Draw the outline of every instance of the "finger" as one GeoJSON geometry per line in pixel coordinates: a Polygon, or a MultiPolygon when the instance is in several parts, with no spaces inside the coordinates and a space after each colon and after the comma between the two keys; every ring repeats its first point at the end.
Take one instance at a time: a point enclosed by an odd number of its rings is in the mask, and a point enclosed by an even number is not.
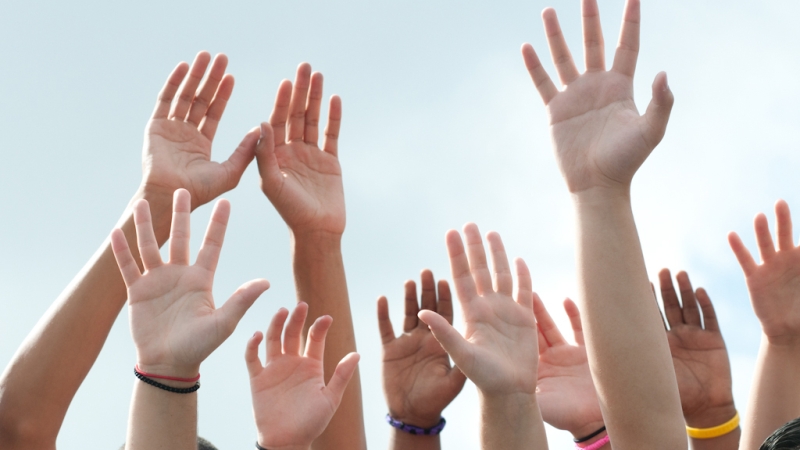
{"type": "Polygon", "coordinates": [[[325,391],[337,409],[347,386],[354,374],[361,356],[357,353],[353,352],[345,356],[338,364],[333,375],[325,388],[325,391]]]}
{"type": "Polygon", "coordinates": [[[321,73],[316,72],[311,75],[310,85],[305,113],[304,136],[304,141],[316,147],[318,143],[319,128],[318,130],[323,89],[323,77],[321,73]]]}
{"type": "Polygon", "coordinates": [[[659,280],[662,302],[664,307],[664,311],[670,328],[673,328],[678,325],[684,323],[684,317],[677,293],[674,287],[670,271],[666,268],[659,271],[659,280]]]}
{"type": "Polygon", "coordinates": [[[169,262],[175,264],[188,265],[190,256],[190,227],[191,197],[188,191],[184,189],[179,189],[174,192],[173,199],[173,211],[170,238],[169,262]]]}
{"type": "Polygon", "coordinates": [[[289,355],[301,355],[301,345],[302,347],[301,337],[308,310],[308,305],[304,302],[299,302],[292,313],[290,317],[284,333],[283,349],[283,353],[289,355]]]}
{"type": "Polygon", "coordinates": [[[187,122],[197,126],[206,114],[212,101],[223,78],[228,62],[227,56],[223,54],[217,54],[211,64],[211,68],[198,93],[193,100],[186,119],[187,122]]]}
{"type": "Polygon", "coordinates": [[[395,337],[390,317],[388,306],[388,301],[385,296],[381,296],[378,300],[377,305],[377,310],[379,331],[381,336],[382,344],[385,345],[393,341],[395,337]]]}
{"type": "Polygon", "coordinates": [[[720,331],[718,322],[714,307],[706,291],[702,288],[698,288],[696,292],[696,297],[699,305],[702,310],[703,316],[704,329],[715,332],[719,332],[720,331]]]}
{"type": "Polygon", "coordinates": [[[495,232],[489,232],[487,236],[491,253],[492,263],[494,270],[494,290],[499,293],[511,296],[513,292],[513,281],[507,256],[502,240],[499,234],[495,232]]]}
{"type": "Polygon", "coordinates": [[[325,344],[325,339],[328,331],[333,321],[332,317],[327,315],[319,317],[309,329],[305,352],[306,357],[322,361],[324,356],[325,344]]]}
{"type": "Polygon", "coordinates": [[[113,252],[125,284],[129,287],[138,280],[141,275],[140,270],[131,252],[124,234],[120,229],[114,229],[111,234],[111,243],[113,252]]]}
{"type": "Polygon", "coordinates": [[[531,45],[526,43],[522,47],[523,60],[535,86],[541,97],[546,106],[558,93],[558,89],[554,84],[541,63],[534,49],[531,45]]]}
{"type": "Polygon", "coordinates": [[[159,247],[153,229],[151,216],[148,202],[145,200],[139,200],[134,206],[134,220],[136,227],[137,240],[140,255],[145,271],[151,270],[160,266],[163,264],[159,250],[159,247]]]}
{"type": "Polygon", "coordinates": [[[757,268],[757,264],[749,251],[743,243],[737,233],[731,231],[728,235],[729,244],[735,255],[742,269],[745,276],[748,276],[754,272],[757,268]]]}
{"type": "Polygon", "coordinates": [[[219,323],[223,326],[219,329],[223,332],[222,340],[226,339],[235,329],[241,319],[247,311],[263,292],[267,290],[270,286],[268,281],[264,279],[256,279],[248,282],[239,287],[223,305],[216,310],[214,314],[219,317],[219,323]]]}
{"type": "Polygon", "coordinates": [[[429,326],[433,335],[443,348],[449,355],[457,366],[462,369],[468,368],[471,363],[469,344],[446,320],[438,314],[428,310],[421,310],[418,317],[429,326]]]}
{"type": "Polygon", "coordinates": [[[783,200],[779,200],[775,206],[777,235],[778,239],[778,245],[780,250],[790,250],[794,248],[791,215],[788,204],[783,200]]]}
{"type": "Polygon", "coordinates": [[[337,157],[338,157],[338,140],[342,116],[342,105],[340,97],[336,95],[333,95],[330,100],[328,121],[325,132],[325,140],[323,148],[325,152],[337,157]]]}
{"type": "Polygon", "coordinates": [[[426,309],[434,311],[437,311],[436,282],[431,271],[426,269],[421,272],[420,278],[421,280],[421,299],[420,305],[421,309],[426,309]]]}
{"type": "Polygon", "coordinates": [[[452,297],[448,282],[445,280],[439,280],[438,285],[438,301],[436,311],[452,325],[453,323],[453,312],[452,297]]]}
{"type": "Polygon", "coordinates": [[[277,93],[273,111],[269,121],[274,131],[274,145],[277,146],[284,144],[286,141],[286,129],[292,92],[292,83],[288,80],[283,80],[280,84],[277,93]]]}
{"type": "Polygon", "coordinates": [[[537,338],[538,350],[540,356],[546,353],[549,347],[547,341],[537,322],[537,338]]]}
{"type": "Polygon", "coordinates": [[[532,290],[532,282],[529,269],[524,261],[520,258],[515,258],[515,265],[518,283],[517,303],[528,309],[533,308],[534,296],[537,296],[532,290]]]}
{"type": "Polygon", "coordinates": [[[418,323],[417,314],[419,310],[418,305],[415,281],[409,280],[404,284],[405,296],[405,315],[403,331],[407,333],[417,327],[418,323]]]}
{"type": "Polygon", "coordinates": [[[203,243],[199,251],[195,265],[202,267],[211,272],[215,272],[221,251],[230,213],[230,203],[225,199],[220,199],[216,203],[207,228],[203,243]]]}
{"type": "Polygon", "coordinates": [[[580,314],[580,312],[575,302],[568,298],[564,302],[564,308],[569,318],[573,332],[574,337],[576,344],[583,346],[585,343],[580,314]]]}
{"type": "Polygon", "coordinates": [[[668,85],[666,72],[660,72],[656,77],[652,86],[652,98],[644,115],[639,118],[643,135],[643,136],[649,146],[653,148],[660,142],[665,134],[670,115],[674,102],[674,96],[668,85]]]}
{"type": "Polygon", "coordinates": [[[775,250],[767,219],[763,213],[759,213],[754,220],[754,225],[757,243],[762,262],[765,262],[771,259],[775,254],[775,250]]]}
{"type": "Polygon", "coordinates": [[[290,312],[285,308],[280,308],[277,313],[273,317],[267,330],[266,343],[266,361],[268,363],[275,358],[282,355],[282,334],[285,322],[290,312]]]}
{"type": "Polygon", "coordinates": [[[493,292],[492,283],[492,279],[489,271],[488,264],[484,247],[478,227],[473,223],[469,223],[464,226],[463,230],[467,246],[466,249],[471,273],[476,285],[478,294],[482,295],[493,292]]]}
{"type": "Polygon", "coordinates": [[[263,337],[261,332],[258,331],[248,340],[245,353],[245,359],[250,378],[252,378],[258,375],[263,370],[263,366],[258,355],[258,349],[263,337]]]}
{"type": "Polygon", "coordinates": [[[539,329],[544,336],[550,346],[558,346],[568,344],[558,328],[547,310],[543,302],[538,295],[534,294],[533,297],[533,309],[539,329]]]}
{"type": "Polygon", "coordinates": [[[205,51],[201,51],[196,56],[189,71],[188,77],[184,79],[183,84],[179,92],[177,101],[174,104],[169,117],[181,121],[185,119],[188,111],[195,97],[198,86],[204,75],[211,58],[209,53],[205,51]]]}
{"type": "Polygon", "coordinates": [[[223,171],[223,175],[219,180],[220,186],[216,187],[218,192],[227,192],[237,186],[245,170],[254,158],[259,140],[260,131],[259,128],[252,128],[244,137],[238,146],[227,160],[220,165],[223,171]]]}
{"type": "Polygon", "coordinates": [[[552,8],[546,8],[542,14],[546,34],[548,43],[557,72],[563,85],[566,85],[578,78],[579,74],[561,29],[555,10],[552,8]]]}
{"type": "Polygon", "coordinates": [[[640,22],[640,4],[639,0],[627,0],[624,13],[622,26],[618,45],[616,51],[612,70],[633,77],[637,63],[639,48],[640,22]]]}
{"type": "Polygon", "coordinates": [[[289,108],[288,141],[302,140],[304,135],[304,126],[306,113],[305,109],[310,82],[311,72],[311,66],[307,63],[301,63],[298,67],[297,71],[289,108]]]}
{"type": "Polygon", "coordinates": [[[179,88],[189,69],[189,65],[185,62],[181,62],[172,71],[158,96],[156,105],[151,119],[167,119],[168,117],[172,102],[179,88]]]}
{"type": "Polygon", "coordinates": [[[585,58],[585,63],[587,71],[592,70],[605,70],[604,42],[597,0],[582,0],[582,18],[585,58]]]}
{"type": "Polygon", "coordinates": [[[685,271],[681,271],[676,276],[676,277],[681,294],[681,299],[683,308],[683,320],[686,324],[699,327],[702,327],[700,313],[694,291],[690,281],[688,275],[685,271]]]}
{"type": "Polygon", "coordinates": [[[216,132],[220,121],[230,98],[234,87],[235,81],[233,75],[227,74],[222,79],[214,97],[205,113],[199,126],[200,132],[208,139],[213,141],[216,132]]]}
{"type": "Polygon", "coordinates": [[[469,262],[459,233],[454,230],[449,230],[446,235],[446,244],[450,261],[451,271],[457,294],[462,305],[471,300],[477,295],[476,288],[470,269],[469,262]]]}

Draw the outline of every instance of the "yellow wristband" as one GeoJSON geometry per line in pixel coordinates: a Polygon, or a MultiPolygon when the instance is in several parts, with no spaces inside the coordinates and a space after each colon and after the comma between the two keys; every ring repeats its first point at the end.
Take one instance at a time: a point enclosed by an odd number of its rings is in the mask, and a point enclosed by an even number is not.
{"type": "Polygon", "coordinates": [[[695,428],[686,426],[687,433],[689,437],[697,439],[707,439],[719,437],[729,433],[734,430],[739,426],[740,418],[737,411],[733,418],[721,425],[709,428],[695,428]]]}

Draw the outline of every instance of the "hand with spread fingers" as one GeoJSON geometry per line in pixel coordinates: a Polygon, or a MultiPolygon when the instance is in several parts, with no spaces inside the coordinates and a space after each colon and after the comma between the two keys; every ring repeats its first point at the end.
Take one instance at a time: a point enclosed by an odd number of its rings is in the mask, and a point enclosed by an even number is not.
{"type": "Polygon", "coordinates": [[[639,114],[633,99],[633,79],[639,51],[640,0],[627,0],[619,42],[611,69],[606,71],[603,34],[596,0],[582,0],[582,12],[586,71],[582,74],[578,71],[563,34],[555,11],[551,8],[545,9],[542,14],[548,42],[557,72],[564,89],[560,91],[549,77],[532,46],[528,44],[523,45],[522,52],[526,66],[549,112],[552,137],[560,167],[571,192],[578,192],[597,187],[626,189],[638,168],[664,136],[673,102],[673,96],[667,84],[666,73],[657,74],[652,87],[652,100],[644,115],[639,114]]]}
{"type": "Polygon", "coordinates": [[[458,231],[452,230],[447,233],[446,239],[454,283],[464,314],[465,331],[463,336],[441,315],[426,309],[419,311],[419,318],[429,326],[433,334],[458,367],[479,389],[483,419],[481,435],[483,448],[547,448],[543,424],[536,399],[536,377],[538,360],[536,323],[533,311],[533,294],[530,274],[526,265],[520,258],[515,261],[519,288],[515,301],[512,296],[513,280],[504,247],[499,235],[494,232],[487,234],[494,268],[494,287],[480,233],[476,225],[468,223],[464,228],[467,245],[466,252],[458,231]]]}
{"type": "Polygon", "coordinates": [[[261,177],[262,190],[273,204],[289,227],[294,233],[313,232],[323,232],[341,236],[345,226],[345,211],[341,169],[338,158],[338,138],[342,112],[341,99],[335,95],[330,98],[328,123],[322,148],[318,145],[320,112],[323,92],[323,77],[321,73],[311,73],[311,65],[304,63],[298,66],[295,85],[286,79],[280,84],[270,122],[261,124],[261,137],[256,150],[256,157],[261,177]]]}
{"type": "Polygon", "coordinates": [[[731,371],[729,358],[712,303],[706,291],[702,288],[694,290],[686,272],[679,272],[676,277],[681,298],[675,290],[669,270],[663,269],[659,274],[661,297],[669,328],[667,334],[679,389],[684,416],[688,426],[698,428],[707,428],[724,423],[733,418],[736,413],[733,399],[731,371]]]}
{"type": "Polygon", "coordinates": [[[324,431],[339,405],[346,387],[355,371],[359,358],[358,353],[351,353],[340,361],[333,376],[326,386],[323,376],[323,357],[325,350],[325,339],[333,320],[330,316],[319,317],[310,328],[304,354],[301,339],[303,327],[308,311],[308,305],[300,302],[291,315],[281,343],[281,337],[289,312],[282,307],[273,318],[266,333],[266,366],[262,364],[257,352],[264,335],[257,331],[248,343],[245,358],[249,372],[254,414],[258,432],[258,445],[271,449],[308,449],[313,441],[324,431]]]}
{"type": "Polygon", "coordinates": [[[567,343],[540,298],[534,296],[534,310],[539,330],[538,340],[539,354],[537,396],[542,414],[543,420],[556,428],[569,431],[577,439],[587,436],[603,427],[604,421],[589,367],[583,335],[580,313],[575,303],[569,299],[565,300],[564,307],[572,325],[576,346],[567,343]]]}
{"type": "Polygon", "coordinates": [[[237,148],[225,162],[219,163],[211,161],[212,142],[234,86],[233,76],[224,73],[229,59],[223,54],[217,55],[212,62],[208,52],[199,52],[191,66],[185,63],[179,64],[173,71],[159,95],[155,109],[146,128],[143,155],[143,188],[146,196],[159,196],[169,200],[176,189],[183,188],[190,192],[192,199],[192,210],[236,187],[245,169],[253,159],[259,134],[256,128],[246,134],[237,148]],[[200,84],[211,61],[211,67],[205,80],[200,84]]]}
{"type": "Polygon", "coordinates": [[[426,429],[438,425],[443,410],[460,392],[467,378],[457,367],[452,367],[447,353],[435,339],[427,325],[418,318],[418,311],[423,310],[437,313],[452,325],[453,314],[451,293],[447,281],[440,280],[437,287],[431,270],[424,270],[421,274],[421,306],[418,302],[416,282],[410,280],[405,283],[405,317],[402,334],[396,337],[389,317],[389,309],[386,297],[378,299],[378,320],[383,346],[383,387],[391,417],[404,423],[426,429]]]}

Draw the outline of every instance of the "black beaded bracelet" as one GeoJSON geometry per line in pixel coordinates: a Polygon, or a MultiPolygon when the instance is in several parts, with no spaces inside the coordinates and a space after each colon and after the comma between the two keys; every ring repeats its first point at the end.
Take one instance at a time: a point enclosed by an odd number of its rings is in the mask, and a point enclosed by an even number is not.
{"type": "Polygon", "coordinates": [[[195,392],[200,388],[200,383],[196,382],[194,386],[187,388],[177,388],[160,383],[139,373],[135,368],[134,373],[137,378],[143,382],[157,388],[170,392],[180,394],[187,394],[195,392]]]}
{"type": "Polygon", "coordinates": [[[398,429],[401,431],[414,435],[437,435],[441,433],[446,424],[446,421],[442,416],[439,422],[434,426],[427,429],[407,424],[395,419],[388,413],[385,418],[387,422],[393,427],[398,429]]]}
{"type": "Polygon", "coordinates": [[[593,438],[601,433],[606,430],[606,429],[605,425],[598,430],[594,432],[589,435],[582,438],[572,439],[576,443],[581,443],[589,440],[593,438]]]}

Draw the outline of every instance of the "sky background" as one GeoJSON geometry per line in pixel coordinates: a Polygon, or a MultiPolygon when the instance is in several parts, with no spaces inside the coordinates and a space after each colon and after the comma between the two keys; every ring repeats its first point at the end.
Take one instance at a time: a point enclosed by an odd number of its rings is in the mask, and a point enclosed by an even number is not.
{"type": "MultiPolygon", "coordinates": [[[[375,315],[376,297],[387,294],[394,323],[400,325],[403,282],[428,267],[439,277],[450,277],[443,234],[473,220],[484,233],[494,229],[502,235],[510,257],[522,256],[532,269],[534,285],[562,327],[569,323],[560,305],[564,297],[576,295],[572,205],[551,151],[546,112],[521,61],[520,44],[531,41],[554,80],[539,13],[553,5],[581,70],[580,0],[482,1],[429,0],[397,1],[141,1],[133,2],[71,2],[5,1],[0,4],[0,147],[3,157],[0,173],[0,367],[4,367],[32,327],[106,237],[139,184],[143,130],[165,78],[179,61],[191,61],[199,50],[227,53],[237,83],[213,145],[213,159],[225,160],[247,131],[269,117],[278,82],[293,77],[297,64],[306,60],[325,75],[325,92],[342,96],[344,112],[340,143],[347,211],[344,255],[359,352],[368,442],[371,448],[385,447],[389,433],[380,379],[380,342],[375,315]]],[[[779,197],[800,212],[797,178],[800,111],[800,29],[796,24],[800,3],[788,0],[755,3],[738,1],[644,0],[640,57],[635,80],[636,101],[642,111],[650,98],[650,85],[657,72],[666,69],[676,101],[665,139],[636,175],[633,188],[634,209],[650,277],[663,267],[688,271],[696,287],[704,286],[714,301],[732,361],[736,404],[743,415],[760,334],[739,268],[726,242],[727,231],[736,230],[753,249],[752,219],[758,211],[770,212],[779,197]]],[[[234,334],[202,365],[203,387],[199,394],[199,432],[221,449],[250,448],[256,436],[243,353],[247,338],[267,324],[279,307],[295,303],[287,227],[258,188],[258,173],[252,165],[236,190],[224,195],[232,202],[232,215],[213,291],[221,303],[243,282],[262,276],[272,285],[242,320],[234,334]]],[[[117,449],[124,441],[135,354],[123,309],[98,360],[74,400],[58,440],[60,449],[117,449]]],[[[449,423],[442,436],[444,449],[477,448],[477,394],[470,383],[444,413],[449,423]]],[[[600,0],[609,66],[622,14],[623,0],[600,0]]],[[[192,214],[194,255],[211,209],[209,204],[192,214]]],[[[572,449],[570,435],[548,428],[551,449],[572,449]]]]}

